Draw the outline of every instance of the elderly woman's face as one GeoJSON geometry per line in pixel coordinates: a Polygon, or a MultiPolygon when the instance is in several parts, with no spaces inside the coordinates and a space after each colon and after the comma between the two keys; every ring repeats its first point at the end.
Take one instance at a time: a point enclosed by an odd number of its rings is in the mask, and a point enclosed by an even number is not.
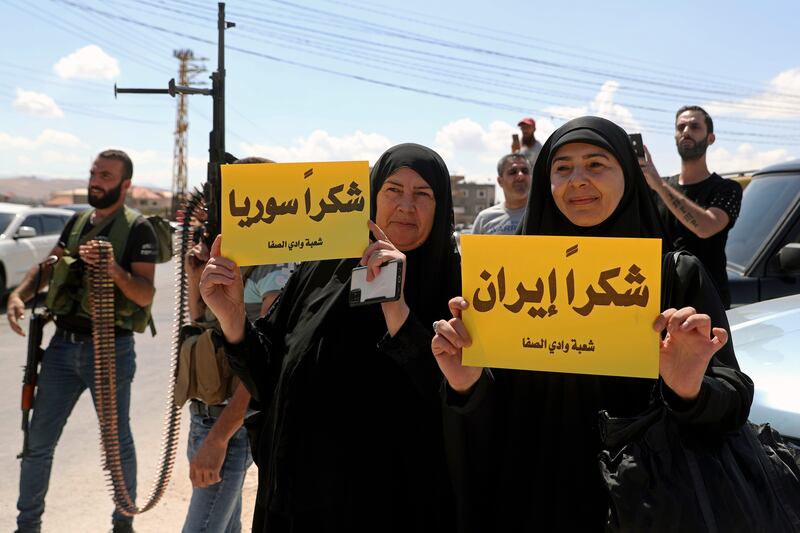
{"type": "Polygon", "coordinates": [[[559,148],[553,158],[550,170],[551,192],[557,207],[573,224],[583,227],[590,227],[601,223],[613,213],[623,196],[625,184],[623,170],[614,156],[605,149],[591,144],[581,143],[570,143],[559,148]]]}
{"type": "Polygon", "coordinates": [[[390,241],[401,251],[410,251],[422,245],[426,240],[433,226],[436,203],[432,188],[417,172],[407,167],[402,167],[387,178],[377,194],[376,223],[386,234],[390,241]]]}

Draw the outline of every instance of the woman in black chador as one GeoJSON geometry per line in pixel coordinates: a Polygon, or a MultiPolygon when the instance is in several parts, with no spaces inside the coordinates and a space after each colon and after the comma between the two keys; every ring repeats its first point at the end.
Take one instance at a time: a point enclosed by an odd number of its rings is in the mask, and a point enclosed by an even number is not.
{"type": "MultiPolygon", "coordinates": [[[[461,319],[438,320],[432,349],[448,382],[445,392],[446,445],[457,494],[460,531],[603,531],[609,504],[596,458],[602,447],[597,412],[607,410],[612,417],[636,416],[646,410],[652,396],[663,399],[675,420],[716,434],[742,426],[748,416],[752,395],[752,381],[739,372],[722,303],[702,265],[692,255],[681,255],[668,267],[675,268],[674,284],[667,298],[668,308],[655,319],[654,329],[667,332],[660,349],[659,380],[461,367],[461,347],[470,341],[461,319]]],[[[546,141],[534,167],[532,188],[521,233],[539,235],[659,238],[663,236],[647,185],[625,131],[611,122],[596,117],[583,117],[565,123],[546,141]]],[[[449,303],[455,317],[469,304],[459,296],[449,303]]]]}
{"type": "Polygon", "coordinates": [[[371,231],[375,239],[361,258],[303,263],[291,277],[282,294],[267,316],[250,325],[245,319],[240,274],[234,263],[219,256],[219,238],[201,280],[201,294],[224,328],[229,362],[266,414],[254,452],[259,468],[259,492],[253,530],[257,532],[446,531],[454,529],[452,496],[445,463],[439,393],[442,375],[430,353],[433,320],[447,312],[447,301],[459,292],[460,260],[453,235],[454,227],[449,173],[442,159],[433,150],[414,144],[401,144],[386,151],[371,171],[371,231]],[[352,307],[348,301],[352,268],[367,264],[372,278],[382,264],[395,258],[405,262],[404,290],[399,301],[352,307]]]}

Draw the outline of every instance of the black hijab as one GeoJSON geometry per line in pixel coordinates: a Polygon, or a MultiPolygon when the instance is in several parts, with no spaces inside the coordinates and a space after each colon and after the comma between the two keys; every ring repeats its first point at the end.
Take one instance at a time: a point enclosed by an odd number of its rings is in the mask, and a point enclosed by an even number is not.
{"type": "Polygon", "coordinates": [[[521,228],[522,234],[539,235],[562,235],[620,237],[662,238],[662,252],[671,249],[656,210],[651,193],[626,132],[611,121],[600,117],[586,116],[568,121],[554,132],[544,144],[535,164],[530,195],[521,228]],[[610,152],[616,159],[622,168],[625,182],[623,195],[616,209],[606,220],[595,226],[585,227],[574,225],[558,208],[551,194],[550,179],[550,168],[554,155],[560,147],[572,143],[585,143],[598,146],[610,152]]]}
{"type": "Polygon", "coordinates": [[[425,242],[416,249],[405,252],[407,259],[404,295],[408,306],[423,323],[427,324],[442,316],[448,316],[447,301],[458,293],[460,278],[460,257],[455,243],[453,205],[449,172],[442,158],[432,149],[413,143],[405,143],[389,148],[378,160],[371,170],[371,220],[376,221],[377,195],[386,179],[400,168],[407,167],[418,173],[432,188],[436,204],[432,229],[425,242]]]}

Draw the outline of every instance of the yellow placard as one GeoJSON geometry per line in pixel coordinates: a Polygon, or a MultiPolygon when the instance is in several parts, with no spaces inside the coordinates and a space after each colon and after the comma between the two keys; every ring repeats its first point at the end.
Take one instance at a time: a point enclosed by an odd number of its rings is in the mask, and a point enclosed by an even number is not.
{"type": "Polygon", "coordinates": [[[360,257],[368,245],[369,230],[367,224],[370,211],[369,168],[367,161],[348,162],[287,163],[226,165],[222,166],[221,206],[222,254],[241,266],[355,257],[360,257]]]}
{"type": "Polygon", "coordinates": [[[462,294],[470,305],[462,317],[474,343],[462,353],[464,365],[584,374],[654,378],[658,376],[659,334],[652,330],[652,324],[660,312],[661,272],[661,241],[656,239],[519,236],[462,235],[462,294]]]}

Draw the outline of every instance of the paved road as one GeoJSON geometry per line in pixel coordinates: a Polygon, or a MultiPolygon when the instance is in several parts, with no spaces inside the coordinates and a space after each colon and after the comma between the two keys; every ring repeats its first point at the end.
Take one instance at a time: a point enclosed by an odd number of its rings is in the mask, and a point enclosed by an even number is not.
{"type": "MultiPolygon", "coordinates": [[[[110,514],[114,507],[105,487],[105,477],[100,465],[99,433],[96,416],[87,391],[78,402],[63,433],[55,455],[43,526],[44,533],[78,532],[98,532],[110,529],[110,514]]],[[[147,333],[136,336],[137,369],[133,385],[131,414],[132,426],[138,456],[139,504],[149,494],[160,451],[168,379],[174,293],[173,284],[174,268],[171,262],[156,267],[156,296],[152,314],[159,334],[154,338],[147,333]]],[[[13,531],[15,527],[16,505],[19,477],[19,461],[15,458],[21,447],[22,438],[20,429],[21,413],[19,409],[22,370],[25,360],[26,340],[10,331],[3,308],[0,320],[0,423],[0,473],[0,531],[13,531]]],[[[191,491],[185,454],[188,419],[185,409],[174,475],[164,499],[156,508],[136,518],[134,524],[139,533],[180,531],[191,491]]],[[[251,467],[246,481],[243,516],[244,529],[249,530],[256,485],[256,469],[251,467]]],[[[52,333],[51,324],[45,332],[46,343],[52,333]]]]}

